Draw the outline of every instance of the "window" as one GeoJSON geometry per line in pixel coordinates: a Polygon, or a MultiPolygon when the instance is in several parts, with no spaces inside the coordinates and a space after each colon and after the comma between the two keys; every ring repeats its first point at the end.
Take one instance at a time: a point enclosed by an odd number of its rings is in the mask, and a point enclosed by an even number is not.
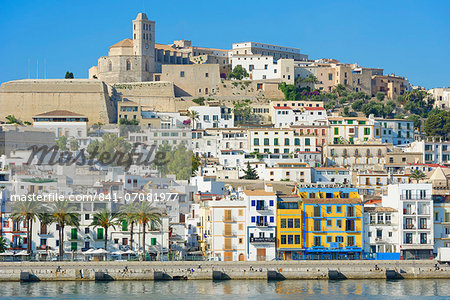
{"type": "Polygon", "coordinates": [[[328,213],[332,213],[332,206],[327,206],[326,209],[327,214],[328,213]]]}
{"type": "Polygon", "coordinates": [[[295,244],[300,244],[300,235],[295,235],[295,244]]]}
{"type": "Polygon", "coordinates": [[[293,219],[291,218],[289,219],[288,220],[288,228],[293,228],[293,219]]]}
{"type": "Polygon", "coordinates": [[[314,206],[313,216],[316,217],[320,217],[321,215],[321,211],[320,213],[321,207],[317,205],[318,206],[314,206]]]}
{"type": "Polygon", "coordinates": [[[209,77],[209,74],[207,73],[205,73],[205,77],[209,77]]]}
{"type": "Polygon", "coordinates": [[[85,234],[89,234],[90,232],[89,226],[88,228],[87,226],[84,230],[85,234]]]}
{"type": "Polygon", "coordinates": [[[319,236],[314,236],[313,242],[313,246],[316,247],[321,246],[321,237],[319,236]]]}
{"type": "Polygon", "coordinates": [[[336,206],[336,213],[341,213],[342,211],[342,206],[336,206]]]}
{"type": "Polygon", "coordinates": [[[102,240],[104,237],[103,232],[103,228],[97,228],[97,238],[98,240],[102,240]]]}
{"type": "Polygon", "coordinates": [[[336,225],[338,228],[342,228],[342,220],[336,220],[336,225]]]}
{"type": "Polygon", "coordinates": [[[71,251],[77,251],[77,242],[71,242],[71,251]]]}
{"type": "Polygon", "coordinates": [[[298,218],[296,218],[294,224],[295,222],[294,227],[296,228],[300,228],[301,224],[300,226],[300,219],[298,218]]]}
{"type": "Polygon", "coordinates": [[[314,220],[314,231],[321,231],[321,220],[314,220]]]}
{"type": "Polygon", "coordinates": [[[264,145],[268,146],[269,144],[269,139],[268,138],[264,138],[264,145]]]}
{"type": "Polygon", "coordinates": [[[77,228],[72,228],[71,231],[71,239],[73,240],[77,239],[77,232],[78,232],[77,228]]]}
{"type": "Polygon", "coordinates": [[[287,146],[291,143],[289,143],[289,138],[285,138],[284,144],[287,146]]]}
{"type": "Polygon", "coordinates": [[[286,244],[286,235],[281,235],[281,244],[286,244]]]}
{"type": "Polygon", "coordinates": [[[355,237],[353,236],[348,236],[347,239],[347,246],[354,246],[355,244],[355,237]]]}
{"type": "Polygon", "coordinates": [[[184,71],[180,71],[180,77],[184,77],[185,75],[184,71]]]}
{"type": "Polygon", "coordinates": [[[151,245],[156,245],[157,243],[156,242],[156,238],[151,238],[151,245]]]}
{"type": "Polygon", "coordinates": [[[335,242],[339,243],[343,243],[343,237],[341,236],[336,236],[335,238],[335,242]]]}
{"type": "Polygon", "coordinates": [[[331,219],[327,219],[326,221],[326,225],[327,227],[331,227],[332,225],[332,220],[331,219]]]}
{"type": "Polygon", "coordinates": [[[288,244],[293,244],[293,235],[288,235],[288,244]]]}
{"type": "Polygon", "coordinates": [[[255,146],[259,146],[259,139],[258,138],[254,138],[254,144],[255,146]]]}
{"type": "Polygon", "coordinates": [[[131,70],[131,63],[128,59],[126,62],[126,69],[127,71],[131,70]]]}

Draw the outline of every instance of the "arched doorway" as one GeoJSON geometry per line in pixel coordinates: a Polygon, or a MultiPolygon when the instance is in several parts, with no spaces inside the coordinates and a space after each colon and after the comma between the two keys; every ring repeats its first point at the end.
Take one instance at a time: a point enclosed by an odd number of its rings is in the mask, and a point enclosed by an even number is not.
{"type": "Polygon", "coordinates": [[[245,261],[245,258],[243,253],[240,253],[239,256],[239,261],[245,261]]]}

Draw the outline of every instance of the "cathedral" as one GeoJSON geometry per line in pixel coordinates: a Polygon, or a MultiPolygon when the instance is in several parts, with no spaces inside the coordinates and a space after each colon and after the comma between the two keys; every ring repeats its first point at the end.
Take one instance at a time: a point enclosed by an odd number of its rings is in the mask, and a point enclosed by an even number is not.
{"type": "Polygon", "coordinates": [[[139,13],[135,20],[132,21],[133,32],[132,39],[127,38],[111,46],[107,56],[103,56],[98,59],[98,65],[94,66],[89,69],[89,79],[98,79],[111,84],[116,83],[153,81],[156,74],[161,72],[161,64],[191,64],[189,53],[178,51],[170,45],[155,44],[155,22],[148,19],[145,13],[139,13]]]}

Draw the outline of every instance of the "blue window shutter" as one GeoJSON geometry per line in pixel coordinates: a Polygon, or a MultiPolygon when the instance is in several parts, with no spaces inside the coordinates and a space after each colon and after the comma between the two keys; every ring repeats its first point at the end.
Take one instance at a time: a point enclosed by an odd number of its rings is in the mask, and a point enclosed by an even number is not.
{"type": "Polygon", "coordinates": [[[264,222],[267,222],[267,216],[264,216],[264,222]]]}
{"type": "Polygon", "coordinates": [[[269,203],[270,206],[273,206],[274,204],[273,200],[270,200],[269,203]]]}
{"type": "Polygon", "coordinates": [[[256,205],[256,201],[255,200],[251,200],[251,206],[255,206],[256,205]]]}
{"type": "Polygon", "coordinates": [[[274,222],[274,217],[272,215],[270,218],[270,222],[274,222]]]}
{"type": "Polygon", "coordinates": [[[255,216],[252,216],[251,218],[251,222],[254,223],[255,221],[255,216]]]}

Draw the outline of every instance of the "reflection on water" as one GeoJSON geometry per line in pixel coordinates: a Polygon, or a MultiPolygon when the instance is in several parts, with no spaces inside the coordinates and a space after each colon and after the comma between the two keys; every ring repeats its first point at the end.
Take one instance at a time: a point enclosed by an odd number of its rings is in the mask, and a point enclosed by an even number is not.
{"type": "Polygon", "coordinates": [[[164,282],[142,281],[132,281],[101,283],[89,282],[50,282],[28,283],[0,283],[0,298],[21,297],[27,298],[88,299],[109,299],[143,298],[172,299],[176,298],[203,299],[209,299],[217,295],[222,295],[221,299],[228,299],[239,300],[235,297],[246,299],[296,299],[300,297],[308,299],[325,299],[330,300],[330,295],[333,299],[349,299],[363,296],[367,299],[394,298],[421,299],[425,296],[438,299],[450,296],[450,280],[407,280],[395,281],[373,280],[346,280],[342,281],[310,280],[270,282],[258,280],[250,281],[226,281],[222,282],[202,281],[170,281],[164,282]]]}

